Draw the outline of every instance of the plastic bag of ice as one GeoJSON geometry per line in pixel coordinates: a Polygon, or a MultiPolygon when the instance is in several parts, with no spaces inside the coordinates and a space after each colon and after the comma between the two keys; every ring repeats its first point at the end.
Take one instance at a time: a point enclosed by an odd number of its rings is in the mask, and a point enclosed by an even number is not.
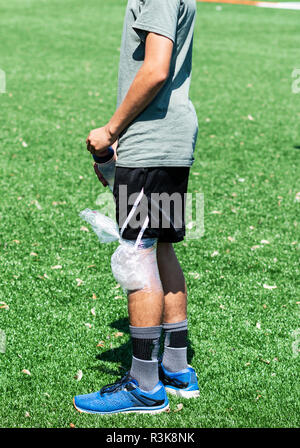
{"type": "Polygon", "coordinates": [[[98,237],[101,243],[107,243],[115,241],[120,239],[120,235],[118,226],[116,222],[110,218],[95,210],[93,210],[87,208],[87,209],[83,210],[79,215],[82,219],[89,223],[98,237]]]}

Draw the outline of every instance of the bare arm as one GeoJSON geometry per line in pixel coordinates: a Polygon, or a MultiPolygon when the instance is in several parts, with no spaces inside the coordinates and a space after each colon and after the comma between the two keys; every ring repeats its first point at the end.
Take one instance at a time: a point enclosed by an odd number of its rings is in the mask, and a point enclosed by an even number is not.
{"type": "Polygon", "coordinates": [[[153,33],[149,33],[146,39],[145,52],[145,59],[143,64],[136,76],[124,100],[111,119],[108,124],[109,133],[113,136],[119,135],[128,125],[132,121],[146,108],[159,92],[167,78],[169,74],[169,70],[173,46],[173,42],[167,38],[153,33]]]}
{"type": "Polygon", "coordinates": [[[168,77],[173,47],[173,42],[169,39],[163,36],[153,33],[148,33],[145,45],[145,59],[130,87],[125,98],[108,123],[103,127],[91,131],[87,139],[87,144],[88,150],[92,153],[100,155],[105,154],[106,149],[116,141],[120,133],[147,107],[156,96],[162,87],[168,77]]]}

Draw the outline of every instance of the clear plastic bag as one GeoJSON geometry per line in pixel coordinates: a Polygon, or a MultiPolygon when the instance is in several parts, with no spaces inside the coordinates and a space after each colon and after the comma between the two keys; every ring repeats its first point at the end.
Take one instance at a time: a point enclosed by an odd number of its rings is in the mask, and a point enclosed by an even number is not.
{"type": "Polygon", "coordinates": [[[120,244],[112,255],[111,262],[111,266],[114,277],[122,287],[124,291],[137,290],[146,288],[151,289],[161,288],[161,284],[156,259],[156,247],[154,246],[144,249],[139,249],[137,242],[132,243],[122,239],[119,230],[117,223],[112,219],[95,210],[85,209],[80,213],[80,217],[91,225],[101,243],[109,243],[118,240],[120,244]]]}
{"type": "Polygon", "coordinates": [[[95,210],[92,210],[87,208],[80,213],[80,217],[91,225],[93,229],[101,243],[109,243],[120,239],[120,235],[118,226],[116,222],[112,219],[95,210]]]}
{"type": "Polygon", "coordinates": [[[121,239],[120,244],[112,256],[111,261],[111,265],[112,271],[116,280],[123,288],[123,289],[128,291],[133,290],[139,290],[145,288],[150,288],[153,283],[153,279],[160,283],[156,262],[156,248],[153,247],[141,250],[121,239]]]}

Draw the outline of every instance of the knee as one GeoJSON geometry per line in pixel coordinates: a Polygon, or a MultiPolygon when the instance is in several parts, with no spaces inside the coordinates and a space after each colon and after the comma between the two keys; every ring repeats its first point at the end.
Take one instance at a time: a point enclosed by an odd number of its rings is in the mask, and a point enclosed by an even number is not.
{"type": "Polygon", "coordinates": [[[111,266],[114,277],[124,290],[140,290],[145,288],[153,290],[154,289],[161,288],[161,284],[157,265],[156,252],[156,240],[145,242],[146,239],[141,241],[141,242],[137,248],[134,246],[134,242],[123,240],[116,250],[113,254],[111,260],[111,266]]]}

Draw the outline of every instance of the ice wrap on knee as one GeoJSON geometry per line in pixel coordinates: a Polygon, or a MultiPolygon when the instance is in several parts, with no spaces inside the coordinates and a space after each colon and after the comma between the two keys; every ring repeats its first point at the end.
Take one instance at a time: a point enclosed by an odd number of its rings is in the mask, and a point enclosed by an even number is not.
{"type": "Polygon", "coordinates": [[[153,290],[161,289],[161,283],[157,264],[156,253],[156,245],[145,249],[134,246],[124,240],[120,240],[120,244],[112,256],[111,261],[111,266],[114,277],[121,287],[127,291],[144,289],[153,290]]]}
{"type": "Polygon", "coordinates": [[[111,266],[114,277],[123,289],[128,291],[146,289],[153,291],[162,289],[157,263],[155,241],[150,241],[150,247],[142,242],[147,240],[142,238],[143,234],[149,222],[149,217],[147,216],[140,231],[136,241],[129,241],[122,238],[123,231],[133,215],[140,200],[143,193],[142,189],[124,223],[120,233],[116,222],[95,210],[86,209],[80,213],[81,218],[91,224],[101,243],[105,243],[119,240],[120,244],[112,256],[111,261],[111,266]]]}

